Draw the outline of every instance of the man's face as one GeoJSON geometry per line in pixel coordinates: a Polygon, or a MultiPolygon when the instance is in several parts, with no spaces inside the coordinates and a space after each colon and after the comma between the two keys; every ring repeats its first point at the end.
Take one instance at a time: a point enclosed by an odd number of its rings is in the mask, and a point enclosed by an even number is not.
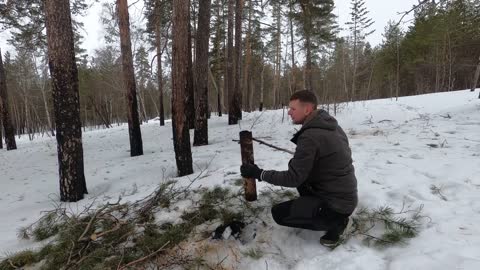
{"type": "Polygon", "coordinates": [[[298,100],[293,100],[289,102],[289,109],[288,114],[291,118],[293,123],[296,124],[303,124],[306,118],[312,113],[314,109],[314,105],[309,103],[305,103],[298,100]]]}

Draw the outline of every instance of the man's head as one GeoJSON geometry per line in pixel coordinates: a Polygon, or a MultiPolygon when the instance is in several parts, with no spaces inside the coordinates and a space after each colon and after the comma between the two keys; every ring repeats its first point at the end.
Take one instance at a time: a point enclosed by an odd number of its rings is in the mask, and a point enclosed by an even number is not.
{"type": "Polygon", "coordinates": [[[316,109],[317,105],[317,100],[315,95],[312,91],[306,90],[300,90],[302,91],[295,92],[290,98],[288,116],[289,114],[294,124],[303,124],[307,117],[316,109]]]}

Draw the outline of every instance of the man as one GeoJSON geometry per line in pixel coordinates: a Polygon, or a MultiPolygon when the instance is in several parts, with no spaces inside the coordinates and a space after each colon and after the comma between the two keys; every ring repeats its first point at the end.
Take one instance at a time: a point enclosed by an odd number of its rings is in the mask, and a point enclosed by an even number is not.
{"type": "Polygon", "coordinates": [[[240,169],[243,177],[255,178],[278,186],[291,187],[296,187],[300,195],[299,198],[274,205],[271,211],[274,221],[280,225],[327,232],[321,237],[320,243],[326,246],[334,246],[338,244],[342,234],[349,223],[349,218],[357,205],[357,183],[352,162],[351,152],[346,134],[337,123],[336,119],[323,110],[317,110],[317,101],[314,93],[307,90],[295,92],[291,97],[288,112],[294,124],[302,124],[301,129],[296,133],[291,141],[297,145],[294,157],[290,160],[287,171],[262,170],[255,164],[242,165],[240,169]]]}

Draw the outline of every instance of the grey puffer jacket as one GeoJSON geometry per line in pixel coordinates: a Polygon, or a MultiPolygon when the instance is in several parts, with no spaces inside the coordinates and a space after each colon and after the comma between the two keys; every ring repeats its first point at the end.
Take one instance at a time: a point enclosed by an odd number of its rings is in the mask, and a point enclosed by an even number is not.
{"type": "Polygon", "coordinates": [[[312,116],[307,119],[302,127],[294,136],[291,141],[297,145],[294,157],[290,160],[287,171],[277,171],[269,170],[262,173],[261,180],[265,181],[274,185],[289,187],[296,187],[300,190],[306,190],[308,195],[320,198],[331,209],[344,214],[351,214],[354,210],[358,203],[357,190],[357,183],[352,162],[351,151],[346,134],[338,124],[335,118],[331,116],[324,110],[313,111],[312,116]]]}

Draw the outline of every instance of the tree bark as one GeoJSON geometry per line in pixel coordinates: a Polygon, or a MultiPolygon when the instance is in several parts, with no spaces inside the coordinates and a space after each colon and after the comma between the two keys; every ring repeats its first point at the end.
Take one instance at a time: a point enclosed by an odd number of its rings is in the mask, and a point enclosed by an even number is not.
{"type": "Polygon", "coordinates": [[[174,148],[175,152],[178,176],[183,176],[193,173],[189,131],[188,123],[185,115],[186,103],[185,97],[187,90],[187,78],[188,74],[187,69],[189,55],[188,50],[190,46],[188,44],[189,40],[188,35],[189,22],[188,18],[189,10],[189,1],[181,0],[174,0],[173,5],[173,33],[176,33],[173,37],[173,51],[172,74],[172,121],[174,148]]]}
{"type": "Polygon", "coordinates": [[[248,0],[248,25],[246,34],[245,45],[245,51],[246,49],[245,56],[244,74],[244,79],[243,84],[245,89],[244,94],[245,99],[244,100],[244,109],[251,111],[252,109],[250,96],[250,92],[253,92],[253,89],[251,89],[249,81],[250,80],[251,72],[250,66],[251,58],[251,47],[250,42],[252,19],[252,0],[248,0]]]}
{"type": "Polygon", "coordinates": [[[128,112],[127,112],[129,132],[130,148],[130,156],[136,156],[143,155],[143,146],[140,127],[138,109],[138,105],[136,91],[135,75],[134,72],[131,45],[129,19],[127,0],[117,0],[118,16],[120,32],[121,51],[122,63],[122,68],[124,80],[124,84],[126,89],[127,104],[128,112]]]}
{"type": "MultiPolygon", "coordinates": [[[[192,37],[190,19],[190,11],[188,14],[188,52],[187,75],[187,82],[186,103],[186,107],[187,121],[189,129],[195,129],[195,102],[194,98],[195,94],[194,78],[194,73],[192,59],[192,37]]],[[[188,4],[190,8],[190,0],[188,0],[188,4]]]]}
{"type": "Polygon", "coordinates": [[[244,0],[236,0],[235,25],[235,77],[234,90],[235,94],[234,107],[236,122],[242,119],[242,82],[241,78],[242,70],[242,22],[243,14],[244,0]]]}
{"type": "Polygon", "coordinates": [[[236,96],[234,82],[235,84],[234,75],[234,56],[233,41],[234,7],[234,0],[228,0],[228,12],[227,35],[227,55],[226,59],[227,65],[227,71],[226,82],[227,88],[226,88],[228,95],[228,101],[229,105],[228,110],[229,114],[228,119],[228,124],[233,125],[238,123],[238,119],[236,117],[236,110],[235,106],[236,96]]]}
{"type": "MultiPolygon", "coordinates": [[[[10,115],[9,108],[7,85],[6,76],[6,72],[3,65],[2,53],[0,49],[0,115],[1,121],[3,125],[5,139],[6,149],[11,150],[17,149],[15,138],[15,132],[10,115]]],[[[0,142],[2,137],[0,134],[0,142]]],[[[2,128],[0,125],[0,129],[2,128]]]]}
{"type": "Polygon", "coordinates": [[[60,186],[60,197],[61,201],[75,202],[83,198],[87,191],[84,173],[83,152],[80,115],[78,76],[78,72],[75,60],[73,32],[72,28],[70,8],[68,0],[46,0],[45,5],[47,37],[50,73],[52,78],[53,97],[56,126],[56,134],[58,155],[60,186]]]}
{"type": "Polygon", "coordinates": [[[210,23],[210,12],[211,0],[200,0],[199,5],[198,25],[196,39],[196,50],[195,73],[196,77],[195,84],[195,108],[196,106],[195,118],[194,145],[197,146],[208,144],[208,123],[207,119],[208,111],[208,89],[209,67],[208,58],[210,23]]]}
{"type": "MultiPolygon", "coordinates": [[[[157,7],[157,12],[156,21],[157,19],[156,28],[155,39],[157,55],[157,79],[159,95],[159,108],[160,126],[164,126],[165,124],[164,104],[163,81],[162,58],[163,51],[161,45],[161,30],[162,28],[160,15],[159,13],[160,7],[157,7]]],[[[157,0],[156,5],[159,5],[158,2],[157,0]]]]}

